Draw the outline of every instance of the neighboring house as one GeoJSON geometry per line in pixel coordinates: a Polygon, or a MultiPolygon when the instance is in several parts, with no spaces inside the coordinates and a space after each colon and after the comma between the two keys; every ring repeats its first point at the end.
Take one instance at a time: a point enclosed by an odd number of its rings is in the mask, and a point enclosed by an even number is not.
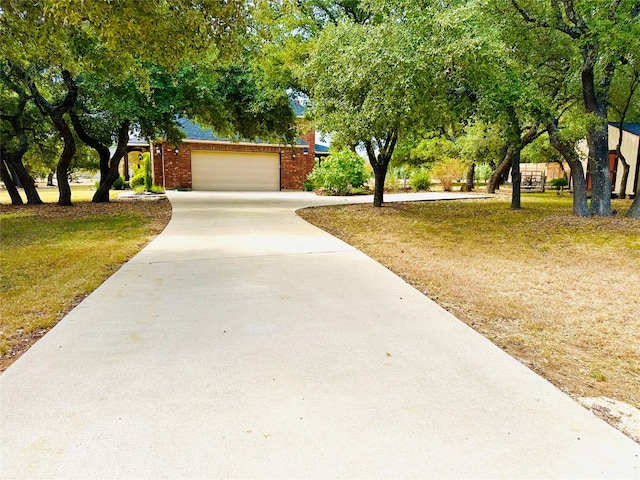
{"type": "MultiPolygon", "coordinates": [[[[528,182],[534,179],[539,179],[547,183],[556,178],[570,178],[570,171],[568,165],[565,161],[561,164],[557,162],[542,162],[538,163],[520,163],[520,169],[522,177],[522,183],[523,187],[526,187],[528,182]]],[[[509,182],[511,182],[511,172],[509,175],[509,182]]]]}
{"type": "MultiPolygon", "coordinates": [[[[623,133],[621,151],[630,167],[629,175],[627,180],[626,191],[626,195],[635,195],[640,179],[640,124],[636,123],[625,123],[623,126],[623,133]]],[[[609,155],[609,165],[612,193],[617,194],[620,190],[623,169],[621,161],[617,159],[616,152],[617,143],[619,138],[619,131],[618,124],[609,122],[608,129],[609,155]]],[[[577,144],[577,149],[582,159],[583,168],[586,173],[587,185],[588,190],[591,190],[591,177],[587,159],[589,150],[586,140],[582,140],[577,144]]]]}
{"type": "MultiPolygon", "coordinates": [[[[640,180],[640,123],[627,123],[622,125],[623,133],[622,139],[621,152],[629,165],[630,169],[625,191],[629,195],[635,195],[638,190],[638,183],[640,180]]],[[[616,149],[619,138],[619,124],[609,123],[609,152],[612,180],[612,187],[614,192],[619,192],[621,187],[623,166],[621,161],[616,159],[616,149]]]]}

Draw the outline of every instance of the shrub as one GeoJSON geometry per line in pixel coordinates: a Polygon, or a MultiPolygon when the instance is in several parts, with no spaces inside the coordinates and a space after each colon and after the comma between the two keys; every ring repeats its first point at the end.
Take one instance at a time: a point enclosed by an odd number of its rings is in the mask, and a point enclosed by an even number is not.
{"type": "Polygon", "coordinates": [[[410,179],[411,175],[411,166],[404,164],[397,167],[391,169],[387,176],[385,183],[385,186],[391,189],[400,190],[406,189],[410,179]],[[391,175],[393,178],[392,180],[388,180],[391,175]]]}
{"type": "MultiPolygon", "coordinates": [[[[119,176],[113,183],[111,187],[112,190],[124,190],[128,188],[129,188],[129,182],[125,181],[123,176],[119,176]]],[[[95,188],[98,189],[101,183],[98,179],[94,184],[95,188]]]]}
{"type": "Polygon", "coordinates": [[[464,166],[460,160],[453,158],[447,158],[436,163],[431,172],[433,177],[441,182],[443,187],[444,191],[451,191],[453,182],[459,179],[464,174],[465,170],[464,166]]]}
{"type": "Polygon", "coordinates": [[[492,169],[490,165],[486,163],[482,163],[480,164],[476,164],[475,171],[475,176],[478,181],[482,182],[486,182],[492,173],[492,169]]]}
{"type": "Polygon", "coordinates": [[[140,187],[142,187],[144,191],[145,181],[145,173],[141,170],[143,169],[139,169],[138,173],[137,173],[132,177],[131,178],[129,182],[130,186],[130,188],[136,191],[140,187]]]}
{"type": "Polygon", "coordinates": [[[388,172],[385,178],[385,190],[390,191],[397,191],[402,188],[402,184],[400,179],[392,172],[388,172]]]}
{"type": "Polygon", "coordinates": [[[152,191],[153,184],[152,175],[151,161],[149,152],[145,152],[143,155],[143,163],[144,183],[145,191],[150,192],[152,191]]]}
{"type": "Polygon", "coordinates": [[[307,180],[315,189],[322,188],[333,194],[342,195],[350,193],[352,189],[362,187],[364,183],[369,177],[364,160],[354,152],[346,150],[329,155],[321,164],[317,164],[309,175],[307,180]]]}
{"type": "Polygon", "coordinates": [[[153,193],[159,193],[157,194],[165,193],[164,188],[160,186],[156,185],[153,185],[150,191],[153,193]]]}
{"type": "Polygon", "coordinates": [[[125,183],[124,177],[120,176],[114,182],[111,188],[114,190],[124,190],[126,186],[126,181],[125,183]]]}
{"type": "Polygon", "coordinates": [[[551,180],[550,183],[551,187],[559,192],[563,190],[569,183],[568,182],[566,178],[560,177],[561,178],[556,178],[551,180]]]}
{"type": "Polygon", "coordinates": [[[410,182],[411,186],[414,191],[429,190],[432,184],[431,179],[431,175],[427,169],[421,168],[423,169],[416,170],[411,177],[410,182]]]}

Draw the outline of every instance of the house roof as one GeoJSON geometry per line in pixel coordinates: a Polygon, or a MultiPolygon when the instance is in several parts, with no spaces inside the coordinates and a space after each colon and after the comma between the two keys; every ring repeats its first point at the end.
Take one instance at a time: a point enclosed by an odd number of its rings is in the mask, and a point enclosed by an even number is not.
{"type": "Polygon", "coordinates": [[[315,147],[315,153],[318,154],[329,154],[329,147],[324,145],[318,144],[316,142],[315,147]]]}
{"type": "Polygon", "coordinates": [[[290,100],[289,104],[294,113],[296,117],[304,117],[306,108],[306,104],[305,100],[299,97],[290,100]]]}
{"type": "MultiPolygon", "coordinates": [[[[622,127],[624,131],[631,133],[635,135],[640,136],[640,123],[623,123],[622,127]]],[[[611,125],[617,128],[620,124],[615,122],[610,122],[610,126],[611,125]]]]}
{"type": "Polygon", "coordinates": [[[128,140],[127,146],[148,146],[150,145],[149,141],[146,140],[141,138],[134,134],[130,135],[129,142],[128,140]]]}
{"type": "MultiPolygon", "coordinates": [[[[238,137],[233,139],[217,135],[210,129],[204,128],[187,118],[182,117],[176,120],[185,134],[184,140],[197,140],[223,142],[238,143],[247,143],[266,144],[271,143],[260,139],[249,140],[238,137]]],[[[295,145],[302,146],[308,146],[308,143],[304,142],[302,139],[298,138],[295,145]]]]}

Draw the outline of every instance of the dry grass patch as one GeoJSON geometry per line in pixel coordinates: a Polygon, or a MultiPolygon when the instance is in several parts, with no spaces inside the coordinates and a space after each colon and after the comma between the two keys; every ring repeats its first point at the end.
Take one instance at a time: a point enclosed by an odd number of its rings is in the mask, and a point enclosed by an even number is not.
{"type": "Polygon", "coordinates": [[[167,199],[154,201],[121,201],[102,204],[79,202],[70,207],[62,207],[52,204],[16,207],[0,204],[0,240],[2,247],[0,251],[0,302],[2,309],[0,320],[0,372],[4,370],[63,317],[71,309],[143,247],[165,227],[171,216],[171,205],[167,199]]]}
{"type": "MultiPolygon", "coordinates": [[[[574,397],[606,396],[640,407],[640,295],[636,292],[640,281],[640,222],[620,216],[609,218],[579,218],[571,216],[570,198],[539,194],[524,196],[523,211],[510,211],[508,201],[498,199],[390,204],[379,210],[367,205],[340,206],[307,209],[299,212],[302,217],[360,249],[392,270],[509,353],[574,397]]],[[[631,202],[616,201],[614,206],[624,214],[631,202]]]]}

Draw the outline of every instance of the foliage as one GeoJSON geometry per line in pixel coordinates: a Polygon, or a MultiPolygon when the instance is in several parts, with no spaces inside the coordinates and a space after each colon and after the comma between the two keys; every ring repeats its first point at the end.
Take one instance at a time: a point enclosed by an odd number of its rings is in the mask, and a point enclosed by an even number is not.
{"type": "Polygon", "coordinates": [[[144,169],[140,169],[135,175],[130,178],[129,183],[130,188],[136,191],[144,191],[145,187],[145,173],[144,169]]]}
{"type": "Polygon", "coordinates": [[[569,185],[569,184],[568,180],[563,177],[559,177],[551,180],[550,183],[551,187],[556,190],[560,191],[562,190],[569,185]]]}
{"type": "Polygon", "coordinates": [[[460,179],[464,175],[465,167],[459,159],[453,158],[447,158],[436,163],[431,170],[431,173],[434,178],[440,181],[445,191],[451,191],[453,182],[460,179]]]}
{"type": "Polygon", "coordinates": [[[431,136],[420,141],[411,154],[416,157],[422,159],[421,163],[434,164],[447,158],[458,157],[460,152],[459,146],[457,145],[449,139],[441,135],[431,135],[431,136]]]}
{"type": "Polygon", "coordinates": [[[126,187],[127,183],[124,178],[125,177],[119,176],[113,184],[111,188],[114,190],[124,190],[126,187]]]}
{"type": "Polygon", "coordinates": [[[388,192],[396,192],[401,190],[403,186],[402,180],[393,174],[390,174],[385,177],[384,186],[384,190],[388,192]]]}
{"type": "Polygon", "coordinates": [[[82,71],[92,71],[99,75],[106,71],[121,72],[124,79],[130,72],[144,80],[146,74],[143,65],[150,62],[172,68],[183,60],[201,61],[203,57],[209,60],[222,57],[228,58],[238,51],[240,46],[237,41],[246,30],[247,22],[245,2],[194,2],[190,0],[173,0],[169,2],[143,2],[136,0],[78,2],[74,0],[44,0],[36,2],[28,0],[14,0],[3,3],[0,27],[3,39],[0,49],[0,58],[10,62],[52,64],[59,68],[67,69],[74,75],[82,71]]]}
{"type": "Polygon", "coordinates": [[[557,150],[550,145],[548,135],[546,133],[525,147],[522,151],[521,161],[524,163],[539,163],[562,162],[563,158],[557,150]]]}
{"type": "MultiPolygon", "coordinates": [[[[543,2],[528,0],[512,0],[510,7],[515,17],[509,22],[511,43],[530,43],[532,48],[519,50],[514,56],[531,72],[535,72],[536,86],[542,92],[556,92],[555,101],[540,105],[552,112],[557,122],[564,107],[557,100],[562,98],[580,104],[587,128],[585,132],[589,145],[589,161],[591,168],[592,192],[590,212],[599,216],[611,216],[611,187],[608,164],[608,135],[606,126],[611,108],[610,98],[617,98],[611,87],[618,89],[616,71],[623,65],[634,62],[640,47],[640,9],[636,0],[587,0],[543,2]]],[[[504,2],[496,1],[496,11],[504,15],[504,2]]],[[[574,194],[578,190],[574,181],[574,194]]],[[[579,190],[585,190],[581,184],[579,190]]]]}
{"type": "Polygon", "coordinates": [[[427,191],[430,189],[432,184],[431,179],[431,175],[428,169],[424,168],[416,169],[411,176],[410,183],[414,191],[427,191]]]}
{"type": "Polygon", "coordinates": [[[316,188],[320,188],[325,189],[333,194],[342,195],[350,193],[352,189],[361,187],[369,177],[364,160],[358,155],[352,151],[344,150],[330,155],[321,163],[316,165],[313,170],[309,175],[307,180],[316,188]]]}
{"type": "Polygon", "coordinates": [[[458,142],[460,150],[460,158],[467,163],[483,163],[487,164],[498,165],[503,158],[506,147],[505,138],[502,125],[498,122],[486,123],[480,120],[475,120],[464,129],[464,134],[459,138],[458,142]]]}
{"type": "Polygon", "coordinates": [[[486,163],[480,163],[475,166],[475,176],[477,180],[482,182],[486,182],[490,175],[491,175],[492,169],[490,165],[486,163]]]}
{"type": "Polygon", "coordinates": [[[150,153],[146,151],[143,155],[144,182],[145,191],[151,192],[153,184],[152,175],[152,171],[150,153]]]}
{"type": "MultiPolygon", "coordinates": [[[[432,63],[420,56],[426,49],[423,37],[413,34],[418,30],[414,24],[400,21],[396,18],[379,19],[374,22],[359,23],[345,19],[326,25],[312,50],[304,78],[313,106],[312,113],[317,129],[332,134],[333,141],[343,145],[361,146],[365,150],[376,177],[374,197],[374,206],[381,206],[387,169],[397,142],[430,121],[434,95],[430,94],[432,82],[432,63]]],[[[418,29],[423,33],[430,24],[422,22],[418,29]]]]}
{"type": "Polygon", "coordinates": [[[399,166],[391,168],[390,172],[385,181],[385,187],[390,190],[402,190],[407,188],[411,175],[412,168],[411,165],[404,164],[399,166]]]}
{"type": "MultiPolygon", "coordinates": [[[[51,115],[66,99],[65,108],[73,108],[71,120],[81,139],[99,152],[102,188],[106,190],[117,177],[118,164],[123,154],[130,128],[144,138],[163,137],[175,142],[182,136],[175,121],[180,116],[187,115],[223,135],[233,137],[273,139],[290,144],[295,136],[294,119],[285,89],[266,79],[248,47],[250,36],[248,8],[245,2],[194,2],[190,0],[174,0],[170,2],[142,2],[126,0],[115,3],[103,0],[82,4],[71,0],[32,2],[17,0],[2,8],[0,29],[3,39],[0,49],[1,66],[14,73],[2,78],[4,84],[26,85],[42,111],[51,115]],[[119,145],[111,159],[107,150],[112,144],[119,145]],[[41,108],[48,103],[52,108],[41,108]]],[[[72,152],[80,142],[67,135],[69,118],[60,116],[52,137],[64,137],[64,150],[57,163],[64,170],[72,152]]],[[[96,192],[95,201],[108,201],[108,191],[96,192]]],[[[69,189],[64,187],[65,202],[69,189]]],[[[59,201],[63,202],[63,184],[59,201]]]]}

